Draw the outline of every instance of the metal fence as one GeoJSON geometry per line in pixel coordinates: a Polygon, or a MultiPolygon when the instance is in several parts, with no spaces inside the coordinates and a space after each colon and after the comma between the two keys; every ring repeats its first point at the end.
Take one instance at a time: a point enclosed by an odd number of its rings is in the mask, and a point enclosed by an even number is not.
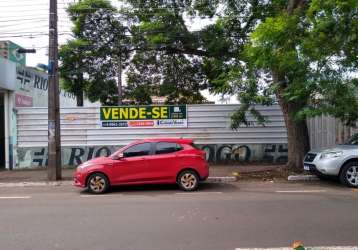
{"type": "Polygon", "coordinates": [[[333,146],[344,142],[354,134],[358,132],[358,128],[346,126],[339,120],[331,117],[325,116],[317,116],[319,117],[312,118],[307,121],[309,130],[311,147],[313,149],[332,147],[333,146]]]}
{"type": "MultiPolygon", "coordinates": [[[[100,122],[100,115],[98,107],[88,107],[62,108],[60,112],[61,114],[61,136],[62,146],[92,146],[115,145],[124,145],[134,140],[143,138],[154,137],[185,137],[192,138],[199,144],[228,144],[232,143],[249,144],[274,144],[287,143],[287,137],[284,121],[280,107],[276,105],[267,107],[260,106],[256,108],[271,121],[264,126],[256,124],[249,127],[244,126],[235,131],[230,128],[230,116],[239,105],[215,105],[208,104],[204,105],[188,105],[188,128],[102,128],[100,122]]],[[[17,114],[17,146],[20,148],[39,147],[46,147],[48,130],[47,108],[19,108],[17,114]]],[[[249,121],[254,121],[253,117],[249,116],[249,121]]]]}

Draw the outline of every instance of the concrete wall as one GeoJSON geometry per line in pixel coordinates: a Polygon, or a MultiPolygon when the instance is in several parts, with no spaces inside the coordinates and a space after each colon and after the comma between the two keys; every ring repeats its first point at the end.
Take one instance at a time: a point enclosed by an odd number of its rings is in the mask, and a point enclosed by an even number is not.
{"type": "MultiPolygon", "coordinates": [[[[264,127],[255,123],[249,127],[244,126],[235,131],[230,129],[230,116],[239,105],[188,105],[188,127],[182,128],[105,128],[101,126],[99,107],[73,108],[61,108],[61,136],[63,156],[62,161],[64,165],[77,165],[83,161],[102,155],[109,155],[120,147],[138,139],[154,137],[176,137],[191,138],[207,152],[207,160],[211,162],[224,163],[234,162],[265,161],[275,163],[281,163],[287,161],[286,132],[281,111],[278,106],[264,107],[258,107],[262,114],[266,116],[270,122],[264,127]]],[[[17,155],[16,166],[20,168],[36,166],[45,166],[47,159],[47,108],[19,108],[17,115],[17,155]]],[[[254,121],[250,115],[249,120],[254,121]]]]}

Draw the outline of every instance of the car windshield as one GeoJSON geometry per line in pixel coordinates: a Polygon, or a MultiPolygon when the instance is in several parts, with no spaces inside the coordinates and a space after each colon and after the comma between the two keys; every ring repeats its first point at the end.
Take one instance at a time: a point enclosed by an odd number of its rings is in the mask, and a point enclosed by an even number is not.
{"type": "Polygon", "coordinates": [[[358,145],[358,133],[355,134],[343,144],[347,145],[358,145]]]}

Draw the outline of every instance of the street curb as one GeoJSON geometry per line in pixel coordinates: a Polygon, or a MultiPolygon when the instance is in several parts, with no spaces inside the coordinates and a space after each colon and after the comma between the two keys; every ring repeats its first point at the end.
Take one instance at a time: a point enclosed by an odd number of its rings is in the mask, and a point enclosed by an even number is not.
{"type": "Polygon", "coordinates": [[[292,175],[288,176],[288,181],[316,181],[320,179],[317,176],[313,175],[292,175]]]}
{"type": "Polygon", "coordinates": [[[206,182],[213,183],[226,183],[235,182],[237,181],[237,177],[231,176],[225,176],[223,177],[208,177],[208,180],[207,178],[206,182]]]}
{"type": "Polygon", "coordinates": [[[0,188],[3,187],[34,187],[53,186],[71,186],[73,183],[73,181],[53,181],[51,182],[25,182],[7,183],[0,183],[0,188]]]}

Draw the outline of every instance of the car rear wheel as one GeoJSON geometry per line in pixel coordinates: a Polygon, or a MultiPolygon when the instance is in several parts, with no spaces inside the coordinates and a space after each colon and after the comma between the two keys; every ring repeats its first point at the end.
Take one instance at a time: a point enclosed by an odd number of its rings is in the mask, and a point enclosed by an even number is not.
{"type": "Polygon", "coordinates": [[[180,188],[185,191],[194,191],[198,188],[199,182],[199,178],[197,174],[194,171],[190,170],[184,170],[186,171],[181,172],[178,177],[177,182],[180,188]]]}
{"type": "Polygon", "coordinates": [[[104,174],[100,173],[93,173],[88,179],[87,185],[88,189],[91,193],[97,194],[101,194],[106,192],[107,191],[109,187],[109,183],[108,179],[104,174]]]}
{"type": "Polygon", "coordinates": [[[350,187],[354,187],[358,188],[358,162],[350,162],[346,164],[345,164],[342,169],[340,175],[340,182],[350,187]]]}

